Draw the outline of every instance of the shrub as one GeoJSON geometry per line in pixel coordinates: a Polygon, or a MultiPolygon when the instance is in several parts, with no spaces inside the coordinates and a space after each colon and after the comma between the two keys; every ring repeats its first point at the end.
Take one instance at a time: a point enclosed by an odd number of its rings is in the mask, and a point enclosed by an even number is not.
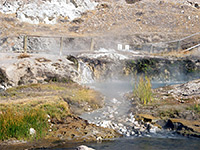
{"type": "Polygon", "coordinates": [[[151,87],[152,87],[151,84],[151,83],[150,79],[146,76],[145,77],[141,76],[140,75],[139,79],[140,80],[136,79],[136,83],[135,84],[133,93],[135,97],[136,97],[145,105],[151,102],[153,102],[153,95],[151,87]]]}

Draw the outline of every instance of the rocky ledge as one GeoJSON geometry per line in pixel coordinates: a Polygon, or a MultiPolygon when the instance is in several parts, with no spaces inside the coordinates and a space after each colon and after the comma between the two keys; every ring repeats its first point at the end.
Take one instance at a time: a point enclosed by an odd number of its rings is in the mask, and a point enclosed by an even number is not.
{"type": "Polygon", "coordinates": [[[200,137],[200,124],[199,120],[200,116],[200,79],[196,80],[194,80],[184,84],[168,86],[159,88],[153,90],[154,97],[154,101],[153,102],[146,105],[140,104],[142,103],[137,100],[132,99],[133,108],[132,111],[140,122],[149,122],[159,127],[160,128],[171,130],[171,131],[175,131],[180,134],[186,136],[191,136],[200,137]]]}
{"type": "Polygon", "coordinates": [[[127,51],[126,50],[122,51],[115,50],[111,49],[107,50],[108,49],[101,49],[91,53],[81,54],[77,56],[77,60],[84,62],[90,68],[92,77],[95,80],[103,80],[111,78],[119,78],[132,76],[133,78],[135,74],[139,75],[143,74],[147,74],[155,81],[188,81],[199,78],[200,68],[200,61],[199,57],[189,56],[185,57],[184,54],[182,57],[170,56],[166,55],[162,56],[158,54],[156,55],[150,55],[136,51],[131,50],[127,51]]]}
{"type": "Polygon", "coordinates": [[[77,70],[78,70],[77,66],[71,61],[70,61],[65,57],[61,57],[53,55],[49,55],[25,54],[11,54],[1,53],[0,58],[0,88],[2,89],[6,89],[10,87],[26,84],[37,83],[43,83],[51,81],[56,81],[71,82],[69,81],[79,82],[80,80],[80,76],[77,70]]]}

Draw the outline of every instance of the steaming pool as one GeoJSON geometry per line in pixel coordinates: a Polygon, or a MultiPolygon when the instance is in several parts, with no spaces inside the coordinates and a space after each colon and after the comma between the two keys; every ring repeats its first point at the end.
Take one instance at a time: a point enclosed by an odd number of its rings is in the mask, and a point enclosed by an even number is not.
{"type": "MultiPolygon", "coordinates": [[[[72,150],[77,148],[75,147],[82,145],[86,145],[93,148],[97,150],[188,150],[188,149],[192,150],[196,150],[200,148],[200,144],[199,139],[193,138],[188,138],[180,136],[176,134],[167,132],[161,133],[149,134],[142,136],[127,136],[117,139],[110,141],[99,143],[78,143],[74,144],[70,143],[62,145],[52,148],[48,148],[48,150],[72,150]]],[[[123,97],[124,93],[126,93],[132,90],[134,86],[132,80],[109,80],[105,82],[98,82],[87,84],[90,87],[96,90],[101,92],[105,97],[105,107],[90,113],[86,113],[81,115],[81,117],[88,120],[89,122],[97,124],[99,122],[103,120],[111,120],[115,122],[122,118],[126,116],[130,107],[130,101],[125,100],[123,97]],[[111,112],[106,114],[107,110],[111,112]],[[110,111],[110,110],[114,109],[114,112],[110,111]],[[114,108],[113,105],[117,105],[114,108]],[[109,116],[112,115],[112,117],[109,116]]],[[[179,82],[171,82],[167,83],[155,82],[152,83],[153,88],[156,88],[168,85],[184,83],[184,80],[179,82]]]]}

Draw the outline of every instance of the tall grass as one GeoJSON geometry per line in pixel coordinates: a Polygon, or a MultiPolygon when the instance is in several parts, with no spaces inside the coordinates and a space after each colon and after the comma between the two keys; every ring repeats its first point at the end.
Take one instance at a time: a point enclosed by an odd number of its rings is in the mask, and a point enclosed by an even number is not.
{"type": "Polygon", "coordinates": [[[10,109],[10,108],[3,111],[1,111],[0,118],[0,140],[5,140],[14,138],[15,139],[24,139],[39,138],[43,136],[47,130],[48,126],[47,115],[44,111],[35,109],[24,109],[18,110],[10,109]],[[34,138],[29,132],[30,128],[34,128],[36,131],[36,135],[35,133],[34,138]]]}
{"type": "Polygon", "coordinates": [[[138,78],[140,79],[136,78],[136,82],[135,84],[133,93],[135,97],[136,97],[145,105],[149,103],[153,102],[153,95],[152,90],[151,86],[152,87],[151,83],[150,78],[149,79],[146,75],[145,77],[141,76],[138,78]]]}

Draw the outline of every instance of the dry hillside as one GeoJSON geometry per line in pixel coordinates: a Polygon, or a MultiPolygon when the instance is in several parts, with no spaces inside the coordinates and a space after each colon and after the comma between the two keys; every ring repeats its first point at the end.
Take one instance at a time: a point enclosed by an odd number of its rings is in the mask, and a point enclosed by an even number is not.
{"type": "MultiPolygon", "coordinates": [[[[0,13],[0,34],[2,37],[23,34],[46,35],[72,35],[81,36],[96,35],[100,36],[105,35],[113,35],[111,36],[139,34],[137,36],[144,35],[158,35],[158,37],[152,42],[156,42],[160,40],[169,40],[183,37],[200,31],[200,11],[199,7],[200,1],[196,0],[194,4],[192,0],[190,4],[187,0],[179,0],[175,1],[171,0],[141,0],[134,3],[130,2],[133,0],[94,0],[99,3],[95,10],[89,11],[82,14],[82,17],[76,19],[71,22],[67,20],[57,20],[58,23],[53,25],[42,24],[42,23],[36,25],[27,23],[21,22],[16,18],[16,14],[11,14],[7,15],[0,13]],[[129,1],[128,3],[125,1],[129,1]]],[[[152,39],[149,40],[151,43],[152,39]]]]}

